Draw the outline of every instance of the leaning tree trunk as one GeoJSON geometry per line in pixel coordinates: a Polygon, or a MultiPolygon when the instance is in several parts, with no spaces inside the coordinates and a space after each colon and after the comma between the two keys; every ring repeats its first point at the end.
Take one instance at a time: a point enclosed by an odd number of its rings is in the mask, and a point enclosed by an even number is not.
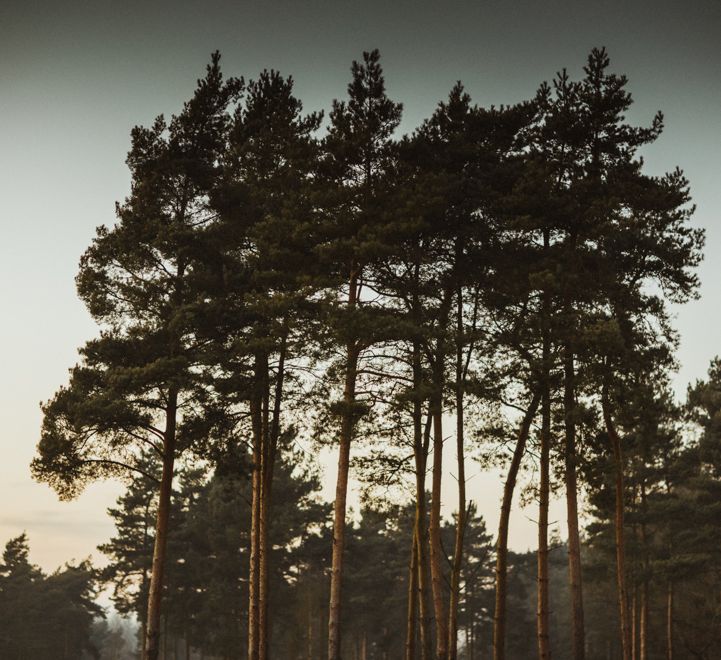
{"type": "Polygon", "coordinates": [[[579,530],[576,462],[577,464],[575,409],[575,374],[573,353],[568,343],[565,348],[564,365],[565,460],[565,481],[567,512],[568,540],[568,558],[572,619],[572,653],[574,660],[585,660],[585,635],[582,578],[581,547],[579,530]]]}
{"type": "MultiPolygon", "coordinates": [[[[328,660],[341,660],[341,593],[346,524],[346,506],[349,472],[350,449],[355,421],[355,394],[358,358],[358,349],[355,341],[349,341],[346,347],[346,364],[342,416],[334,513],[330,595],[329,606],[328,647],[328,660]]],[[[356,308],[358,288],[358,270],[352,265],[349,281],[349,294],[347,306],[350,310],[356,308]]]]}
{"type": "Polygon", "coordinates": [[[623,457],[620,438],[617,432],[612,418],[610,406],[606,392],[602,396],[602,410],[608,436],[611,444],[614,462],[615,480],[615,499],[614,516],[617,586],[623,660],[631,660],[632,648],[630,617],[626,576],[625,545],[624,514],[624,476],[623,457]]]}
{"type": "Polygon", "coordinates": [[[156,521],[156,530],[148,598],[146,633],[143,660],[158,660],[160,649],[161,608],[164,572],[166,562],[167,542],[175,455],[178,390],[170,390],[166,411],[166,427],[163,440],[163,463],[156,521]]]}
{"type": "Polygon", "coordinates": [[[515,448],[504,487],[496,548],[495,591],[495,607],[493,629],[493,660],[505,660],[505,645],[507,581],[508,536],[511,506],[518,474],[526,446],[531,426],[539,404],[540,397],[537,392],[533,397],[521,424],[515,448]]]}

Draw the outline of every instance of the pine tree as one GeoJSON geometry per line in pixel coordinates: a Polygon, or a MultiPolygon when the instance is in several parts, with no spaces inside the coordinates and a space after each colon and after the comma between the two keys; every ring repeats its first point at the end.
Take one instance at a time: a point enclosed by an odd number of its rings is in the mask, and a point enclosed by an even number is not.
{"type": "Polygon", "coordinates": [[[36,478],[49,482],[63,498],[76,494],[90,479],[122,477],[129,471],[142,472],[143,451],[152,450],[162,461],[153,561],[149,587],[144,660],[158,660],[161,614],[160,610],[175,459],[192,444],[207,437],[205,408],[211,408],[196,367],[202,363],[192,320],[197,295],[192,283],[201,234],[216,217],[208,201],[217,182],[218,159],[224,148],[230,119],[229,108],[240,92],[241,83],[233,78],[223,81],[216,52],[191,101],[168,123],[160,116],[151,127],[133,129],[132,147],[127,160],[132,176],[132,191],[125,203],[117,207],[118,222],[113,228],[99,227],[95,241],[82,258],[77,278],[78,292],[101,327],[101,336],[81,348],[81,363],[72,370],[70,383],[45,405],[42,434],[33,468],[36,478]]]}
{"type": "Polygon", "coordinates": [[[347,101],[335,101],[330,116],[331,125],[325,142],[321,174],[329,183],[323,206],[327,209],[329,245],[323,249],[323,255],[330,267],[328,271],[338,276],[339,296],[334,330],[343,353],[343,397],[337,408],[341,422],[334,516],[333,551],[329,613],[328,660],[341,660],[341,612],[343,557],[345,543],[346,507],[350,452],[355,426],[364,406],[357,401],[356,386],[360,356],[372,342],[362,294],[367,268],[379,249],[373,232],[382,217],[382,202],[387,184],[385,177],[392,151],[392,135],[400,120],[401,106],[387,98],[378,50],[363,53],[363,62],[353,62],[347,101]]]}

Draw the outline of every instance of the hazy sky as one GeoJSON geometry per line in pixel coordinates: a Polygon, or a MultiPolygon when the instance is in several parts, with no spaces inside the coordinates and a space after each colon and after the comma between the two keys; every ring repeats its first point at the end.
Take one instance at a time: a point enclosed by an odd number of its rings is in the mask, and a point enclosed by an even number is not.
{"type": "MultiPolygon", "coordinates": [[[[93,486],[75,503],[59,503],[49,487],[31,482],[28,469],[40,427],[39,401],[49,399],[76,360],[76,348],[96,330],[75,293],[73,280],[79,257],[91,240],[96,226],[114,221],[114,202],[125,196],[130,181],[124,163],[132,125],[149,123],[157,113],[175,113],[191,93],[213,50],[220,49],[225,73],[250,77],[267,67],[295,76],[297,92],[308,110],[327,109],[332,99],[344,95],[351,61],[375,46],[381,50],[389,94],[405,104],[403,131],[412,130],[460,78],[475,101],[483,105],[515,102],[530,97],[539,84],[564,66],[577,76],[591,47],[607,46],[614,71],[627,73],[636,102],[631,119],[647,124],[658,108],[666,114],[666,132],[645,154],[649,172],[660,173],[680,165],[688,175],[698,208],[694,223],[707,229],[706,259],[701,269],[702,299],[678,310],[677,326],[681,332],[679,393],[688,381],[703,376],[709,359],[719,351],[721,225],[717,218],[721,169],[721,3],[709,0],[622,2],[479,0],[472,2],[334,1],[197,2],[116,0],[21,2],[4,0],[0,9],[0,279],[3,315],[0,331],[0,544],[25,530],[30,534],[32,559],[49,569],[68,559],[88,556],[113,531],[105,512],[120,489],[113,484],[93,486]]],[[[500,476],[480,474],[474,465],[469,489],[493,530],[497,522],[500,476]]],[[[534,545],[533,508],[516,514],[511,531],[511,545],[521,550],[534,545]]],[[[560,521],[562,509],[557,503],[554,513],[560,521]]]]}

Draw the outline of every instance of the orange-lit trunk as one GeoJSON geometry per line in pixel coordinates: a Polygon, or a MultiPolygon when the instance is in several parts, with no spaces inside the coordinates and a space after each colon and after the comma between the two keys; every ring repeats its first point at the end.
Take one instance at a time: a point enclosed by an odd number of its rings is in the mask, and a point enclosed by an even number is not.
{"type": "Polygon", "coordinates": [[[525,451],[530,429],[540,401],[540,396],[536,392],[521,423],[514,452],[504,486],[496,547],[495,590],[495,604],[493,634],[493,660],[505,660],[505,645],[507,586],[508,536],[510,516],[512,501],[518,474],[525,451]]]}
{"type": "Polygon", "coordinates": [[[177,389],[169,391],[166,413],[166,427],[163,440],[163,463],[156,521],[156,528],[148,599],[146,631],[143,660],[158,660],[160,651],[161,608],[164,573],[166,562],[168,533],[174,469],[178,396],[177,389]]]}
{"type": "Polygon", "coordinates": [[[629,609],[626,575],[625,544],[624,515],[624,499],[625,491],[623,457],[620,438],[615,428],[607,395],[604,391],[602,398],[602,409],[606,428],[611,445],[614,462],[615,482],[615,502],[614,515],[617,589],[623,660],[631,660],[632,651],[631,620],[629,609]]]}

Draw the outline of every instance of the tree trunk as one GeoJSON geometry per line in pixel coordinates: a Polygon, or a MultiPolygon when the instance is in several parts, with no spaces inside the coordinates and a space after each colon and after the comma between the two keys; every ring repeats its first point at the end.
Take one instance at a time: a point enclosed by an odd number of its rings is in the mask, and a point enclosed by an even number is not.
{"type": "Polygon", "coordinates": [[[666,660],[673,660],[673,622],[674,600],[674,595],[673,584],[669,579],[667,586],[666,620],[666,660]]]}
{"type": "Polygon", "coordinates": [[[550,454],[551,414],[550,387],[547,375],[544,380],[541,407],[542,418],[540,460],[539,510],[538,531],[538,552],[537,556],[538,568],[537,621],[537,643],[539,660],[549,660],[551,656],[549,626],[549,564],[548,525],[550,486],[550,454]]]}
{"type": "Polygon", "coordinates": [[[462,292],[460,288],[457,292],[457,324],[456,333],[457,337],[456,360],[456,433],[458,500],[458,507],[453,558],[451,568],[451,579],[448,632],[448,654],[449,660],[457,660],[458,614],[460,591],[460,582],[463,557],[463,550],[466,521],[466,495],[464,429],[464,372],[463,335],[463,303],[462,292]]]}
{"type": "MultiPolygon", "coordinates": [[[[414,396],[413,400],[414,456],[416,487],[415,493],[416,505],[414,528],[414,535],[417,539],[416,548],[418,556],[418,586],[419,592],[418,611],[421,653],[421,660],[432,660],[431,606],[429,596],[430,570],[427,551],[429,541],[428,528],[426,522],[426,495],[425,491],[426,475],[432,417],[428,414],[425,432],[423,426],[423,400],[422,396],[423,380],[420,343],[416,340],[413,344],[412,364],[414,396]]],[[[418,302],[414,301],[414,310],[418,302]]]]}
{"type": "MultiPolygon", "coordinates": [[[[430,569],[427,550],[429,542],[429,534],[426,522],[426,508],[425,485],[427,460],[430,441],[430,427],[432,420],[429,414],[425,432],[421,437],[419,444],[419,449],[416,453],[416,507],[415,528],[418,540],[417,548],[418,556],[419,615],[421,652],[421,660],[431,660],[433,652],[432,647],[432,608],[430,600],[430,569]]],[[[419,417],[418,426],[421,430],[421,421],[419,417]]]]}
{"type": "MultiPolygon", "coordinates": [[[[551,656],[549,624],[549,568],[548,523],[550,491],[550,455],[551,433],[551,333],[550,326],[551,304],[549,291],[544,290],[542,308],[542,389],[541,408],[542,424],[540,440],[540,473],[539,498],[538,543],[537,561],[538,565],[537,623],[537,643],[539,660],[549,660],[551,656]]],[[[550,241],[549,229],[543,229],[544,252],[548,252],[550,241]]]]}
{"type": "Polygon", "coordinates": [[[407,596],[408,600],[406,630],[405,655],[405,660],[415,660],[416,654],[415,650],[416,632],[416,626],[418,606],[418,578],[419,574],[418,559],[418,537],[416,529],[413,536],[413,541],[411,545],[411,556],[409,564],[408,591],[407,596]]]}
{"type": "Polygon", "coordinates": [[[640,624],[640,643],[639,656],[640,660],[648,660],[648,636],[649,614],[649,586],[648,579],[649,573],[648,538],[645,518],[646,514],[646,494],[644,482],[642,478],[640,486],[641,508],[642,506],[643,517],[640,524],[641,540],[641,546],[643,554],[643,573],[641,585],[640,624]]]}
{"type": "Polygon", "coordinates": [[[649,608],[649,596],[648,583],[644,580],[641,586],[640,620],[640,639],[639,656],[640,660],[648,660],[648,630],[649,608]]]}
{"type": "Polygon", "coordinates": [[[274,468],[280,432],[280,418],[285,370],[285,363],[287,344],[287,329],[282,336],[274,395],[272,420],[269,425],[269,400],[268,359],[265,355],[264,368],[265,381],[264,386],[263,446],[261,454],[260,489],[261,493],[260,504],[259,545],[259,610],[258,655],[259,660],[267,660],[269,644],[269,570],[270,554],[269,535],[271,516],[271,502],[274,468]]]}
{"type": "MultiPolygon", "coordinates": [[[[334,507],[333,537],[328,635],[328,660],[341,660],[341,592],[346,520],[346,505],[349,471],[350,449],[355,421],[355,393],[358,357],[358,350],[355,341],[349,341],[346,347],[346,367],[340,440],[336,492],[334,507]]],[[[357,298],[358,271],[352,266],[349,281],[348,309],[356,308],[357,298]]]]}
{"type": "Polygon", "coordinates": [[[260,579],[260,535],[261,501],[262,497],[261,486],[263,439],[263,405],[262,386],[260,381],[262,370],[259,358],[256,358],[254,380],[254,390],[251,394],[250,409],[253,439],[253,462],[251,508],[251,520],[249,574],[248,637],[248,660],[259,660],[259,631],[260,579]]]}
{"type": "Polygon", "coordinates": [[[448,660],[448,614],[446,610],[445,595],[445,580],[442,567],[445,560],[441,542],[441,496],[443,441],[442,414],[442,376],[436,375],[434,386],[435,390],[432,395],[433,435],[433,461],[431,505],[429,531],[430,541],[430,563],[433,603],[436,625],[436,660],[448,660]]]}
{"type": "Polygon", "coordinates": [[[631,594],[631,605],[630,609],[631,623],[631,660],[637,660],[638,638],[637,632],[638,628],[637,623],[637,614],[638,610],[637,605],[637,588],[634,584],[631,594]]]}
{"type": "Polygon", "coordinates": [[[624,473],[622,449],[620,439],[613,422],[607,395],[604,391],[602,398],[602,409],[607,432],[611,443],[615,470],[615,511],[614,515],[617,586],[623,660],[630,660],[632,648],[628,594],[626,582],[625,541],[624,518],[624,473]]]}
{"type": "Polygon", "coordinates": [[[577,492],[578,487],[576,469],[577,457],[576,453],[575,392],[575,378],[574,357],[570,346],[566,345],[565,351],[564,368],[565,457],[565,480],[567,511],[569,579],[572,617],[572,653],[574,660],[585,660],[585,634],[582,577],[581,548],[579,528],[577,492]]]}
{"type": "Polygon", "coordinates": [[[164,572],[166,561],[167,541],[174,470],[178,390],[171,390],[168,395],[166,414],[166,427],[163,440],[163,463],[156,521],[156,528],[148,600],[144,660],[159,660],[161,611],[164,572]]]}
{"type": "Polygon", "coordinates": [[[505,660],[505,643],[507,580],[508,537],[510,514],[517,477],[524,454],[531,425],[540,401],[540,396],[537,392],[532,399],[521,423],[515,448],[504,487],[496,548],[495,591],[495,606],[493,632],[493,660],[505,660]]]}

